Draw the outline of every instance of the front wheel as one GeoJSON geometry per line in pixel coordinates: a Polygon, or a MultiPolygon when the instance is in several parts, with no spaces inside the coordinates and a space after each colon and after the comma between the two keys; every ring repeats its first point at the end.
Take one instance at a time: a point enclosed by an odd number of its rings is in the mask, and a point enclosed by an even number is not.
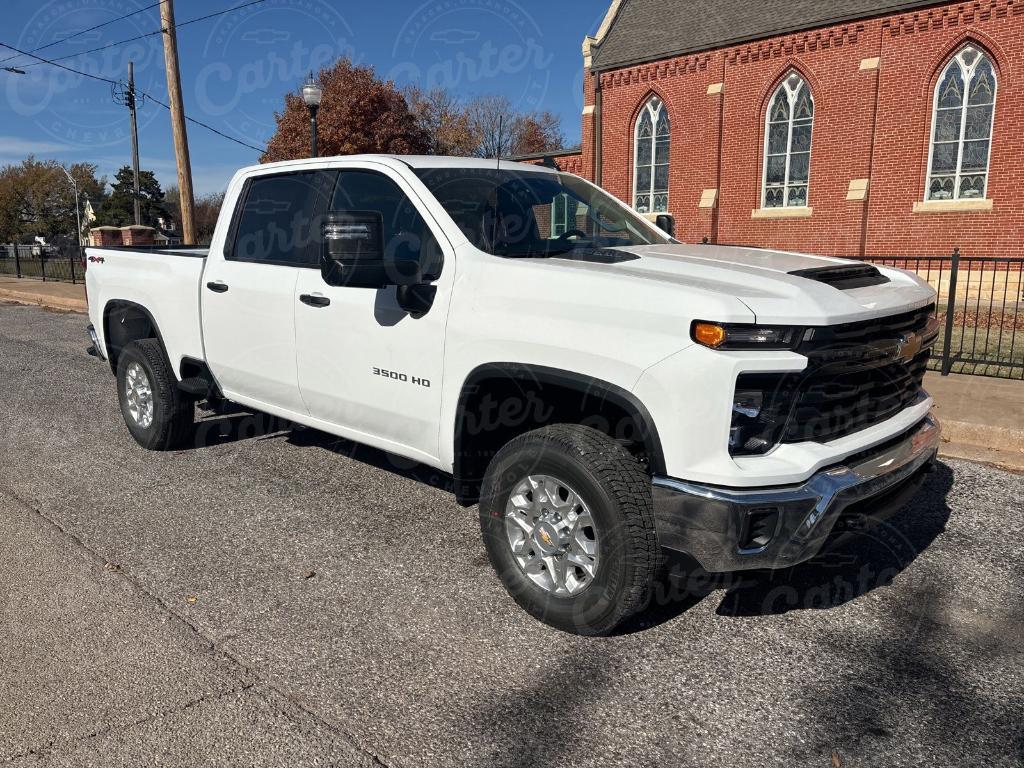
{"type": "Polygon", "coordinates": [[[606,635],[646,605],[662,560],[655,530],[649,478],[638,461],[613,439],[595,430],[573,425],[553,425],[515,438],[494,457],[485,475],[479,513],[483,538],[491,562],[507,590],[520,606],[542,621],[561,630],[584,635],[606,635]]]}

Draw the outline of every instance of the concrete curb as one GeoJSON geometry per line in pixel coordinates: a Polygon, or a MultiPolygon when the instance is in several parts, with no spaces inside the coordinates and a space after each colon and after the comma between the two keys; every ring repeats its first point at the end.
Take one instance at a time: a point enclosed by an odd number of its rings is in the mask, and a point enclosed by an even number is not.
{"type": "Polygon", "coordinates": [[[84,314],[88,312],[88,304],[84,300],[37,294],[29,291],[23,291],[0,288],[0,301],[5,301],[28,305],[35,305],[58,310],[75,312],[84,314]]]}
{"type": "Polygon", "coordinates": [[[944,439],[948,439],[952,443],[969,445],[988,450],[1003,451],[1017,454],[1024,463],[1024,430],[953,420],[941,420],[944,439]]]}

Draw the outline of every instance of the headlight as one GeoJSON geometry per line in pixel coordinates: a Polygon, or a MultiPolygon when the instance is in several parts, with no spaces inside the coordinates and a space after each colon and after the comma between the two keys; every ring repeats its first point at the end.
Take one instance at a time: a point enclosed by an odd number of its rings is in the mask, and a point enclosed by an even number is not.
{"type": "Polygon", "coordinates": [[[791,326],[782,326],[714,323],[705,321],[694,321],[691,327],[691,336],[694,341],[708,348],[724,350],[793,349],[802,338],[803,329],[791,326]]]}

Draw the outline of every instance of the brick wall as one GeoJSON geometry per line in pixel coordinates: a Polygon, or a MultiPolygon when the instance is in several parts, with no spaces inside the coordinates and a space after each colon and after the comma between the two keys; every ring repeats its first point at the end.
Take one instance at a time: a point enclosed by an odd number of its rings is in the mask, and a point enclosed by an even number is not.
{"type": "MultiPolygon", "coordinates": [[[[1010,0],[977,0],[827,28],[601,73],[601,185],[627,202],[632,196],[634,120],[649,95],[658,94],[669,108],[672,130],[669,206],[681,238],[799,250],[832,255],[944,255],[959,245],[966,255],[1020,256],[1024,224],[1024,134],[1019,127],[1024,121],[1024,5],[1010,0]],[[924,201],[933,91],[938,75],[953,54],[969,40],[987,50],[998,69],[999,81],[988,196],[993,202],[992,212],[915,213],[914,203],[924,201]],[[809,200],[810,218],[756,219],[751,213],[760,207],[765,111],[770,94],[792,68],[801,73],[813,89],[815,105],[809,200]],[[851,180],[869,179],[867,199],[846,200],[851,180]],[[719,189],[716,208],[699,207],[706,189],[719,189]]],[[[585,113],[580,169],[592,179],[595,126],[585,113]]],[[[597,102],[591,76],[585,78],[585,105],[597,102]]]]}

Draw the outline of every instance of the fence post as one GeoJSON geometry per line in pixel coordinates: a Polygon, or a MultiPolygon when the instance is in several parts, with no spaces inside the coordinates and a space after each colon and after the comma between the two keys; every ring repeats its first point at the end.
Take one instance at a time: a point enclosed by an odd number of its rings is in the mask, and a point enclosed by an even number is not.
{"type": "Polygon", "coordinates": [[[69,257],[71,277],[71,281],[73,285],[76,284],[76,279],[75,264],[76,258],[73,252],[69,257]]]}
{"type": "Polygon", "coordinates": [[[19,279],[22,277],[21,270],[19,249],[17,243],[12,247],[14,247],[14,251],[16,267],[16,275],[19,279]]]}
{"type": "Polygon", "coordinates": [[[956,302],[956,293],[960,256],[960,250],[957,246],[952,253],[951,266],[946,312],[945,334],[941,367],[941,376],[948,376],[953,362],[951,352],[951,342],[956,302]]]}
{"type": "Polygon", "coordinates": [[[42,280],[44,282],[46,281],[46,277],[45,268],[46,261],[45,257],[41,252],[40,257],[40,268],[42,280]]]}

